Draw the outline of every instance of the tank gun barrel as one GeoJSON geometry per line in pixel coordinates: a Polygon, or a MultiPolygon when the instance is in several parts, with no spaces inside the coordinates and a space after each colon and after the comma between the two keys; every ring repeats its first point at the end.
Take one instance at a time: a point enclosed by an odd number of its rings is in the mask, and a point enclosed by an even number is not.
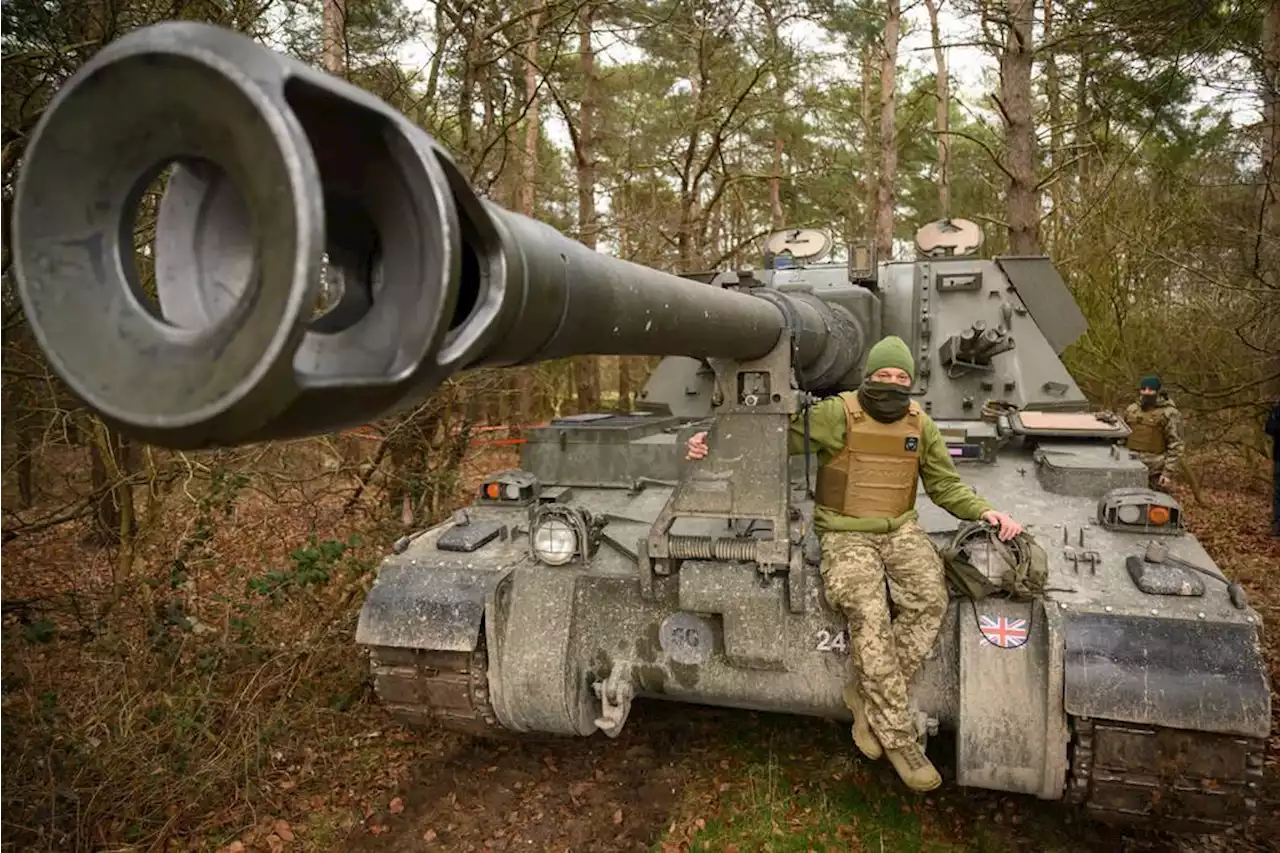
{"type": "Polygon", "coordinates": [[[864,343],[847,313],[811,297],[721,289],[594,252],[550,227],[479,198],[450,156],[408,119],[367,92],[219,27],[172,21],[136,31],[108,45],[60,90],[40,121],[26,153],[15,203],[15,270],[26,317],[54,369],[89,406],[123,432],[157,445],[187,449],[323,433],[372,420],[420,401],[449,376],[470,367],[524,364],[578,354],[666,355],[747,360],[765,357],[786,334],[794,334],[797,367],[810,385],[833,380],[857,364],[864,343]],[[174,164],[156,216],[154,293],[139,273],[133,234],[140,200],[150,182],[174,164]]]}

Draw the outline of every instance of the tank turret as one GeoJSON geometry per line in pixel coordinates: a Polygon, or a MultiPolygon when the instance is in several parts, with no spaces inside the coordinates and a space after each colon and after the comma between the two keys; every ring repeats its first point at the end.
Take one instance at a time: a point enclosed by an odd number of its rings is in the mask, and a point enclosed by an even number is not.
{"type": "MultiPolygon", "coordinates": [[[[756,292],[770,289],[786,295],[808,294],[845,309],[859,327],[859,339],[873,341],[888,333],[901,337],[914,351],[918,376],[913,392],[929,415],[943,421],[981,421],[993,408],[1086,411],[1090,405],[1058,356],[1088,328],[1083,316],[1049,257],[984,259],[978,256],[982,234],[974,222],[957,219],[929,223],[917,231],[918,259],[883,264],[871,275],[864,271],[868,256],[865,244],[854,244],[845,262],[828,260],[834,246],[830,233],[815,228],[779,231],[767,237],[764,269],[722,273],[708,278],[713,284],[756,292]]],[[[663,404],[683,415],[711,414],[709,375],[696,360],[680,359],[659,369],[642,395],[644,402],[663,404]]],[[[856,370],[836,386],[823,389],[829,392],[857,386],[856,370]]]]}
{"type": "MultiPolygon", "coordinates": [[[[762,268],[678,276],[604,256],[475,195],[448,156],[424,133],[371,95],[214,26],[176,22],[138,30],[108,45],[59,91],[33,132],[15,198],[14,268],[27,318],[52,367],[93,410],[125,432],[159,445],[188,449],[326,432],[397,411],[461,370],[586,354],[663,355],[634,412],[578,414],[529,430],[518,470],[493,473],[454,518],[398,541],[364,602],[355,640],[368,649],[378,697],[400,720],[470,730],[617,736],[637,697],[847,719],[848,633],[822,593],[808,454],[790,454],[789,437],[812,396],[856,387],[868,346],[888,333],[903,337],[916,357],[915,398],[937,423],[964,480],[1020,519],[1047,554],[1049,585],[1031,601],[953,594],[938,642],[910,686],[922,741],[939,728],[955,730],[955,783],[1078,804],[1089,817],[1207,833],[1241,823],[1255,810],[1272,710],[1257,613],[1188,531],[1176,497],[1147,489],[1146,468],[1119,445],[1128,428],[1091,408],[1059,356],[1087,328],[1083,315],[1048,257],[981,257],[981,229],[960,219],[920,228],[915,259],[877,263],[872,244],[854,241],[837,261],[831,232],[804,227],[770,235],[762,268]],[[149,181],[177,157],[157,220],[155,307],[131,265],[133,208],[149,181]],[[705,459],[685,461],[685,439],[703,429],[713,433],[705,459]],[[322,278],[334,304],[317,313],[322,278]]],[[[921,526],[940,549],[967,534],[922,491],[914,500],[921,526]]]]}

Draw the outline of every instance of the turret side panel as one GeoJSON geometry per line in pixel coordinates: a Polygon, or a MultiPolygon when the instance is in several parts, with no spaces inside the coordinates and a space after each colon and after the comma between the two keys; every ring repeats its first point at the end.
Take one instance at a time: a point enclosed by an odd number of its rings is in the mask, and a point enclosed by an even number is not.
{"type": "MultiPolygon", "coordinates": [[[[913,389],[932,418],[945,420],[978,420],[985,405],[992,404],[1037,410],[1086,410],[1089,403],[1061,361],[1049,336],[996,262],[973,258],[927,260],[887,265],[881,278],[885,334],[896,334],[909,344],[916,359],[917,379],[913,389]],[[977,344],[984,334],[995,340],[984,344],[977,344]],[[971,356],[969,346],[980,350],[971,356]]],[[[1054,328],[1058,342],[1069,332],[1069,325],[1054,328]]],[[[1079,314],[1064,286],[1063,298],[1079,314]]],[[[1029,266],[1018,270],[1036,272],[1029,266]]]]}
{"type": "Polygon", "coordinates": [[[1056,268],[1048,257],[1008,257],[995,259],[995,263],[1001,268],[1041,331],[1056,353],[1060,354],[1080,337],[1088,331],[1088,323],[1056,268]]]}

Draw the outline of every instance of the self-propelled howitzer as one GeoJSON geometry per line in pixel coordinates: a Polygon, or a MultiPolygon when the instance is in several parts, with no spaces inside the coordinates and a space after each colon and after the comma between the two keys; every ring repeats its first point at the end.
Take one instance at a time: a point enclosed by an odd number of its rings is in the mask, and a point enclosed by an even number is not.
{"type": "MultiPolygon", "coordinates": [[[[637,696],[848,720],[840,691],[848,676],[848,635],[822,594],[808,455],[788,456],[788,432],[806,392],[826,393],[856,386],[866,347],[886,333],[903,337],[917,358],[916,398],[938,423],[964,480],[1024,523],[1049,554],[1049,588],[1032,602],[953,596],[939,640],[910,689],[922,739],[940,727],[956,731],[954,777],[959,784],[1077,802],[1095,817],[1208,832],[1240,822],[1255,809],[1271,702],[1258,642],[1260,620],[1186,529],[1178,500],[1147,489],[1145,468],[1120,448],[1126,427],[1093,413],[1058,355],[1086,329],[1083,317],[1047,257],[979,258],[980,232],[960,219],[921,228],[916,261],[879,264],[860,246],[835,263],[826,231],[799,228],[769,237],[764,268],[679,277],[594,253],[541,224],[476,197],[453,162],[421,131],[369,94],[217,28],[183,22],[140,30],[107,46],[59,92],[31,137],[15,201],[15,272],[30,325],[54,368],[93,409],[125,432],[159,445],[188,448],[319,433],[366,422],[415,402],[455,371],[583,354],[664,354],[633,412],[565,417],[528,432],[519,468],[489,477],[471,507],[396,544],[363,606],[356,641],[369,648],[377,695],[402,720],[471,730],[617,735],[637,696]],[[133,267],[133,210],[151,178],[177,158],[157,219],[155,305],[133,267]],[[709,428],[709,457],[686,463],[684,440],[709,428]],[[322,278],[337,290],[333,305],[317,317],[322,278]]],[[[953,543],[958,522],[917,494],[920,523],[940,547],[953,543]]],[[[982,554],[981,531],[965,553],[982,554]]]]}

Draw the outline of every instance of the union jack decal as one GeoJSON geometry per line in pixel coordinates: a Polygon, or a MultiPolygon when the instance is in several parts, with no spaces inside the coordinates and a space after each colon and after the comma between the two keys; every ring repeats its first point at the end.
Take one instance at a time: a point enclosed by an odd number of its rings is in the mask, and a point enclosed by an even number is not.
{"type": "Polygon", "coordinates": [[[1028,637],[1027,619],[1009,619],[1003,616],[995,618],[984,615],[980,617],[979,626],[983,636],[992,643],[1003,648],[1019,648],[1027,643],[1028,637]]]}

